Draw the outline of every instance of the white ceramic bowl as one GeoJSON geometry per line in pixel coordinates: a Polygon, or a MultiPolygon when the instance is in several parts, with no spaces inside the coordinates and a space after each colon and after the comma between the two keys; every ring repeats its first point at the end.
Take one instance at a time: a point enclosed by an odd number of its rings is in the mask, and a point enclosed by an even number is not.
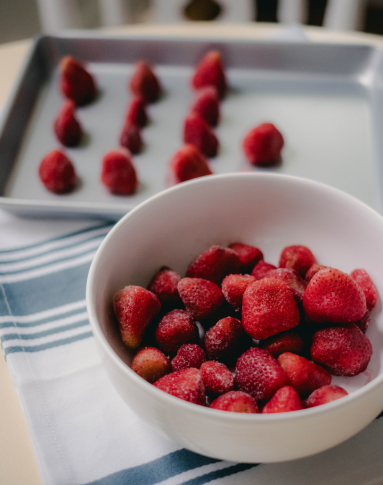
{"type": "Polygon", "coordinates": [[[132,355],[122,344],[113,315],[112,297],[120,289],[129,283],[146,287],[152,275],[165,264],[183,275],[190,261],[213,244],[224,245],[238,241],[258,246],[264,253],[266,261],[277,264],[281,250],[287,245],[300,244],[309,246],[320,263],[349,272],[356,268],[366,268],[376,286],[379,294],[383,296],[383,218],[358,200],[338,190],[312,181],[283,175],[251,173],[203,177],[174,187],[153,197],[133,210],[120,220],[101,245],[91,266],[87,287],[87,303],[91,325],[109,378],[125,402],[141,417],[159,428],[181,445],[193,451],[215,458],[247,463],[290,460],[317,453],[340,443],[358,432],[376,417],[383,408],[383,325],[380,299],[373,311],[371,323],[367,333],[373,345],[373,356],[366,372],[352,378],[333,378],[333,382],[344,386],[350,392],[349,396],[322,406],[296,412],[266,415],[242,414],[219,411],[188,403],[159,390],[142,379],[129,368],[132,355]]]}

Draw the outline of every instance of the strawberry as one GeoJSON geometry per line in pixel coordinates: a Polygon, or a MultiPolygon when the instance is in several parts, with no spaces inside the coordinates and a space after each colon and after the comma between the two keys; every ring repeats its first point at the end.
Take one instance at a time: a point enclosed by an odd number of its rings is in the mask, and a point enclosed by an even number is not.
{"type": "Polygon", "coordinates": [[[283,331],[288,330],[298,325],[300,320],[300,313],[296,302],[292,293],[286,284],[279,280],[270,278],[266,278],[250,284],[244,293],[242,304],[242,321],[245,331],[252,337],[256,339],[261,340],[283,331]]]}
{"type": "Polygon", "coordinates": [[[291,384],[299,394],[305,397],[309,395],[313,391],[318,388],[331,383],[331,376],[326,370],[313,362],[290,352],[285,352],[278,357],[278,361],[285,373],[291,384]]]}
{"type": "Polygon", "coordinates": [[[133,154],[138,154],[142,149],[142,140],[140,131],[139,126],[129,121],[126,121],[121,133],[120,138],[120,145],[125,148],[129,150],[133,154]]]}
{"type": "Polygon", "coordinates": [[[214,283],[202,278],[188,278],[188,277],[180,280],[178,284],[178,291],[188,313],[198,320],[209,317],[211,315],[222,305],[224,298],[221,289],[214,283]]]}
{"type": "Polygon", "coordinates": [[[152,103],[158,100],[160,96],[161,90],[160,84],[157,78],[151,68],[150,65],[143,61],[139,61],[136,65],[135,71],[130,81],[130,88],[132,93],[137,96],[143,98],[141,99],[147,103],[152,103]]]}
{"type": "Polygon", "coordinates": [[[133,164],[127,150],[113,150],[105,155],[102,162],[102,168],[101,181],[112,194],[125,195],[131,194],[136,190],[138,183],[137,175],[133,164]]]}
{"type": "Polygon", "coordinates": [[[344,326],[323,328],[314,334],[311,349],[311,353],[313,360],[327,369],[332,374],[338,376],[354,376],[359,374],[366,369],[372,354],[372,346],[367,336],[353,323],[344,326]]]}
{"type": "Polygon", "coordinates": [[[305,276],[305,280],[307,284],[308,283],[316,273],[322,269],[326,268],[326,266],[317,264],[318,263],[314,263],[307,271],[305,276]]]}
{"type": "Polygon", "coordinates": [[[132,361],[131,369],[148,382],[153,383],[165,375],[170,371],[170,366],[168,358],[159,350],[154,347],[145,347],[137,352],[132,361]]]}
{"type": "Polygon", "coordinates": [[[165,266],[162,266],[156,273],[151,280],[149,284],[147,289],[151,291],[156,294],[159,299],[161,303],[162,307],[179,307],[182,303],[180,297],[178,293],[177,285],[181,278],[176,272],[165,266]]]}
{"type": "Polygon", "coordinates": [[[188,144],[175,153],[169,163],[168,175],[169,185],[180,183],[195,178],[212,174],[213,173],[208,166],[206,159],[194,145],[188,144]]]}
{"type": "Polygon", "coordinates": [[[196,97],[191,108],[191,112],[196,114],[202,118],[211,126],[215,126],[218,124],[220,112],[219,105],[219,99],[217,91],[215,87],[211,86],[207,86],[199,91],[198,92],[196,97]]]}
{"type": "Polygon", "coordinates": [[[366,299],[362,290],[352,277],[334,268],[324,268],[316,273],[309,282],[303,298],[303,304],[304,310],[308,317],[316,322],[330,322],[342,324],[346,324],[360,320],[366,312],[366,299]]]}
{"type": "Polygon", "coordinates": [[[93,76],[87,71],[82,63],[70,56],[65,56],[60,63],[61,73],[61,90],[66,97],[71,99],[79,106],[87,104],[93,101],[96,96],[96,85],[93,76]]]}
{"type": "Polygon", "coordinates": [[[200,89],[207,86],[211,86],[215,87],[221,99],[225,96],[227,89],[227,84],[226,77],[224,72],[222,58],[220,52],[214,50],[207,52],[200,63],[198,65],[192,79],[192,85],[194,89],[200,89]]]}
{"type": "Polygon", "coordinates": [[[249,274],[257,263],[262,260],[263,262],[263,254],[261,250],[257,247],[238,242],[235,242],[231,244],[230,243],[229,248],[235,251],[239,259],[241,267],[241,272],[245,274],[249,274]]]}
{"type": "Polygon", "coordinates": [[[163,391],[171,395],[192,403],[201,405],[205,405],[206,398],[205,394],[205,390],[200,371],[194,368],[188,368],[166,375],[154,383],[154,386],[163,391]]]}
{"type": "Polygon", "coordinates": [[[278,268],[267,273],[267,278],[274,278],[284,282],[292,292],[295,298],[298,303],[302,302],[304,293],[307,286],[307,284],[294,270],[285,268],[278,268]]]}
{"type": "Polygon", "coordinates": [[[234,251],[230,249],[216,245],[214,245],[199,255],[195,260],[191,262],[186,272],[186,276],[192,278],[203,278],[218,284],[220,284],[227,275],[232,274],[240,273],[240,265],[238,257],[234,251]]]}
{"type": "Polygon", "coordinates": [[[39,177],[42,182],[49,191],[59,194],[69,192],[74,187],[76,180],[76,173],[72,162],[61,152],[57,150],[53,150],[44,157],[39,166],[39,177]]]}
{"type": "Polygon", "coordinates": [[[288,384],[287,378],[279,363],[275,358],[271,356],[269,352],[260,348],[252,347],[243,354],[237,361],[236,366],[235,382],[238,389],[248,393],[257,400],[268,401],[276,392],[280,388],[288,384]]]}
{"type": "Polygon", "coordinates": [[[192,317],[186,311],[177,309],[168,313],[161,319],[155,332],[155,343],[161,350],[167,354],[175,354],[183,344],[192,343],[197,343],[199,338],[199,334],[197,326],[192,317]]]}
{"type": "Polygon", "coordinates": [[[140,344],[143,338],[146,329],[156,315],[159,313],[161,305],[157,297],[151,292],[141,287],[131,285],[125,287],[116,293],[113,302],[115,314],[119,323],[122,339],[126,346],[133,349],[137,348],[140,344]]]}
{"type": "Polygon", "coordinates": [[[185,144],[191,144],[197,147],[199,151],[208,157],[215,157],[217,154],[219,142],[215,134],[205,120],[197,114],[193,113],[186,117],[184,124],[183,140],[185,144]]]}
{"type": "Polygon", "coordinates": [[[271,355],[276,358],[283,353],[287,352],[291,352],[295,354],[299,354],[303,351],[304,343],[302,339],[298,334],[291,331],[285,331],[277,334],[260,341],[259,344],[260,348],[262,348],[270,352],[271,355]]]}
{"type": "Polygon", "coordinates": [[[366,299],[367,308],[370,312],[374,307],[377,300],[377,291],[370,277],[367,272],[363,269],[355,269],[351,274],[351,276],[357,283],[362,289],[366,299]]]}
{"type": "Polygon", "coordinates": [[[223,364],[214,360],[212,360],[203,363],[200,368],[201,374],[206,391],[207,394],[213,396],[217,396],[234,390],[234,376],[227,367],[223,364]]]}
{"type": "Polygon", "coordinates": [[[309,397],[305,401],[305,407],[309,408],[317,406],[331,402],[347,395],[349,395],[347,391],[341,387],[334,385],[327,385],[317,389],[311,393],[309,397]]]}
{"type": "Polygon", "coordinates": [[[221,285],[223,294],[227,302],[233,306],[235,310],[239,311],[242,306],[242,300],[244,292],[248,286],[256,280],[254,277],[249,275],[232,274],[227,276],[226,276],[221,285]]]}
{"type": "Polygon", "coordinates": [[[283,136],[273,124],[269,123],[264,123],[252,129],[246,136],[243,141],[243,149],[246,157],[251,164],[261,166],[267,166],[275,164],[279,162],[281,157],[281,151],[284,145],[283,136]]]}
{"type": "Polygon", "coordinates": [[[262,260],[255,264],[255,265],[251,273],[251,275],[255,277],[256,280],[260,280],[264,278],[270,270],[277,269],[274,265],[267,263],[262,260]]]}
{"type": "Polygon", "coordinates": [[[64,146],[71,147],[76,146],[80,143],[82,136],[82,130],[81,126],[79,122],[75,116],[75,108],[76,106],[73,100],[67,99],[64,103],[54,123],[54,130],[56,135],[58,139],[64,146]]]}
{"type": "Polygon", "coordinates": [[[196,344],[183,344],[179,349],[176,355],[172,360],[171,365],[173,372],[181,370],[188,368],[195,368],[199,369],[206,360],[206,355],[202,348],[196,344]]]}
{"type": "Polygon", "coordinates": [[[305,278],[306,273],[316,262],[316,260],[310,249],[304,246],[300,245],[293,245],[284,248],[281,254],[279,263],[279,267],[282,268],[292,269],[296,271],[302,278],[305,278]]]}
{"type": "Polygon", "coordinates": [[[211,409],[215,409],[225,411],[241,413],[258,413],[259,411],[257,404],[253,397],[246,393],[241,391],[230,391],[220,396],[214,400],[210,407],[211,409]]]}
{"type": "Polygon", "coordinates": [[[126,121],[134,124],[140,127],[146,126],[148,122],[148,118],[146,110],[146,105],[144,100],[139,96],[134,96],[129,106],[128,111],[126,117],[126,121]]]}
{"type": "Polygon", "coordinates": [[[355,323],[360,329],[361,330],[363,334],[365,334],[368,328],[370,321],[370,313],[367,309],[367,311],[363,317],[355,323]]]}
{"type": "Polygon", "coordinates": [[[288,412],[304,409],[304,407],[300,398],[294,387],[288,386],[284,386],[277,391],[271,399],[264,407],[262,410],[263,414],[275,413],[288,412]]]}

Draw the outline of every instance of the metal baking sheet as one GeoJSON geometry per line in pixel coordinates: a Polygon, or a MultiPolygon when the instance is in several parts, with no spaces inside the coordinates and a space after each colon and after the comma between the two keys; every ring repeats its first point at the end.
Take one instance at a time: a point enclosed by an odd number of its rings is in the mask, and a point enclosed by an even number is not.
{"type": "Polygon", "coordinates": [[[253,127],[262,122],[272,121],[284,135],[285,141],[282,164],[266,170],[310,178],[332,185],[352,194],[380,212],[382,208],[383,56],[379,48],[367,46],[195,39],[135,37],[110,37],[92,33],[75,33],[56,36],[44,36],[36,41],[25,63],[5,113],[0,136],[0,207],[22,214],[36,215],[53,214],[65,216],[92,215],[117,219],[147,198],[166,188],[166,170],[170,158],[182,145],[182,126],[193,98],[190,79],[198,62],[209,49],[218,49],[223,56],[231,89],[221,105],[221,121],[216,130],[220,143],[219,155],[209,161],[213,173],[262,170],[254,168],[245,161],[241,146],[243,137],[253,127]],[[58,64],[64,55],[71,55],[87,63],[99,86],[99,96],[95,102],[78,110],[78,116],[86,133],[84,141],[79,148],[65,149],[75,165],[80,183],[71,194],[57,195],[48,192],[38,178],[38,164],[49,151],[60,148],[53,131],[53,122],[63,102],[59,87],[58,64]],[[163,98],[149,107],[150,125],[142,130],[145,147],[141,154],[133,156],[140,182],[136,194],[129,196],[110,195],[100,181],[101,161],[104,154],[117,147],[120,133],[130,98],[128,83],[136,62],[141,59],[152,63],[163,87],[163,98]]]}

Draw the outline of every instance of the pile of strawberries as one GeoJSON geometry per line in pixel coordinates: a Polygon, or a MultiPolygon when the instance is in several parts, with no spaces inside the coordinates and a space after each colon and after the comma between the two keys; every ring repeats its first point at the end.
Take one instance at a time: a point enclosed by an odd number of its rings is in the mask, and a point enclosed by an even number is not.
{"type": "Polygon", "coordinates": [[[349,275],[335,268],[319,265],[308,247],[296,245],[284,248],[281,254],[278,268],[264,261],[263,254],[259,248],[236,241],[228,247],[212,246],[190,263],[184,278],[168,267],[163,267],[154,275],[147,288],[131,285],[120,290],[114,297],[114,309],[125,345],[131,349],[138,349],[132,361],[132,369],[141,377],[163,391],[186,401],[220,410],[250,413],[271,413],[293,411],[324,404],[347,395],[347,390],[331,384],[332,376],[356,376],[366,369],[372,354],[372,345],[365,334],[370,320],[370,313],[377,300],[377,291],[365,269],[357,269],[349,275]]]}

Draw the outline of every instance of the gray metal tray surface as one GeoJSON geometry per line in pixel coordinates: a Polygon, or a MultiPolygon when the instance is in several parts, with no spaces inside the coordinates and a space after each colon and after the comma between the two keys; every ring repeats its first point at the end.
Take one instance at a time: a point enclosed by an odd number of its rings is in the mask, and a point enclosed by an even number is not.
{"type": "Polygon", "coordinates": [[[264,170],[306,177],[335,186],[355,196],[380,212],[382,208],[383,116],[383,53],[376,47],[353,45],[265,42],[225,40],[111,37],[78,32],[58,36],[43,36],[36,41],[25,63],[7,107],[0,132],[0,207],[22,214],[37,215],[53,214],[62,216],[91,215],[117,219],[147,198],[166,188],[166,172],[169,160],[182,145],[183,120],[188,113],[194,94],[190,86],[190,79],[197,64],[208,50],[217,49],[222,53],[231,90],[221,104],[221,121],[216,130],[220,143],[219,155],[209,161],[213,173],[264,170]],[[87,63],[99,86],[99,97],[92,104],[78,109],[78,116],[87,135],[79,148],[64,149],[75,164],[80,182],[72,193],[63,195],[49,193],[38,179],[38,165],[50,150],[61,148],[53,132],[53,122],[63,102],[59,87],[58,64],[64,55],[71,55],[87,63]],[[150,124],[142,130],[145,146],[143,152],[133,158],[140,182],[137,192],[130,196],[110,195],[100,181],[102,155],[119,146],[119,137],[131,95],[127,86],[136,62],[142,59],[152,63],[163,87],[163,96],[158,102],[149,106],[150,124]],[[242,150],[242,140],[250,129],[265,121],[273,122],[284,135],[283,163],[271,169],[257,169],[246,163],[242,150]]]}

